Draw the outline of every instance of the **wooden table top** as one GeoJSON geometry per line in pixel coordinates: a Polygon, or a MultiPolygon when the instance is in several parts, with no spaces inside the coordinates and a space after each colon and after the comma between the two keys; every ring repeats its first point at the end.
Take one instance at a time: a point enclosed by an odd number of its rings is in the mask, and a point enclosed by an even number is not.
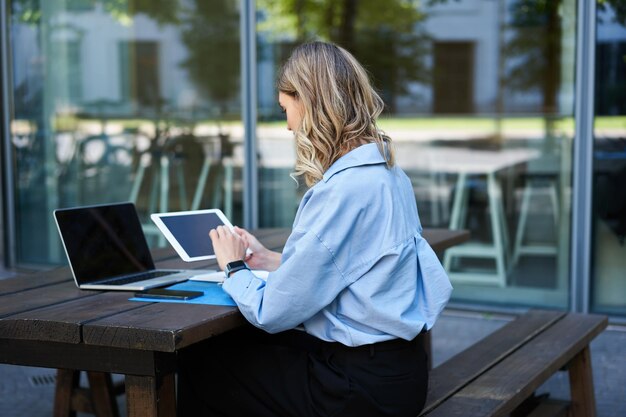
{"type": "MultiPolygon", "coordinates": [[[[235,307],[177,303],[151,303],[128,301],[133,292],[79,290],[75,285],[67,266],[50,271],[30,274],[0,281],[0,340],[54,342],[69,344],[80,344],[129,350],[172,352],[244,324],[245,320],[235,307]]],[[[437,253],[469,239],[469,232],[443,229],[425,229],[423,235],[437,253]]],[[[215,261],[187,263],[181,260],[170,247],[152,252],[158,268],[216,269],[215,261]]],[[[280,250],[289,234],[289,229],[262,229],[254,232],[261,242],[270,249],[280,250]]]]}

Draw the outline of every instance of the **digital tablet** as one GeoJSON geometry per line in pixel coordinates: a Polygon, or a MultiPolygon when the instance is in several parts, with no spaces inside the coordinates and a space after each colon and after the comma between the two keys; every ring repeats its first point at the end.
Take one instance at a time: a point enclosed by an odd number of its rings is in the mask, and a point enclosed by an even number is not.
{"type": "Polygon", "coordinates": [[[220,209],[208,209],[206,210],[187,211],[164,213],[155,213],[150,216],[152,220],[160,230],[178,254],[184,261],[188,262],[212,259],[216,258],[209,234],[209,231],[216,228],[217,226],[224,225],[232,229],[232,225],[220,209]]]}

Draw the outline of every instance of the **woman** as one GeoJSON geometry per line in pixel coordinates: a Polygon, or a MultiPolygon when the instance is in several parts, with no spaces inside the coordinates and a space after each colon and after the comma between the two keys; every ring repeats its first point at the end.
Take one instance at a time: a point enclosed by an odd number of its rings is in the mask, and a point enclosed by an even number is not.
{"type": "Polygon", "coordinates": [[[451,285],[434,252],[423,239],[411,182],[395,163],[390,140],[379,132],[375,123],[383,108],[383,102],[370,85],[366,72],[349,52],[333,44],[314,42],[297,47],[282,70],[278,80],[279,102],[287,117],[287,127],[294,132],[297,151],[295,175],[302,176],[310,188],[301,201],[290,236],[281,254],[268,250],[249,232],[236,228],[234,233],[221,227],[209,232],[220,265],[228,274],[223,286],[253,327],[230,333],[181,355],[179,382],[180,415],[243,416],[416,416],[423,407],[427,389],[427,361],[420,334],[431,328],[450,297],[451,285]],[[248,268],[270,270],[267,281],[256,277],[248,268]],[[253,254],[245,258],[248,247],[253,254]]]}

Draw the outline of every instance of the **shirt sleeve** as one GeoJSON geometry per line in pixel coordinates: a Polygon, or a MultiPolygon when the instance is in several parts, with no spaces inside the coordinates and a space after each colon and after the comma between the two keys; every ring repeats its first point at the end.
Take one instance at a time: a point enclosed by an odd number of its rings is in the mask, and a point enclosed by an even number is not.
{"type": "Polygon", "coordinates": [[[266,281],[256,277],[249,271],[239,271],[224,282],[223,288],[236,302],[241,312],[250,323],[270,333],[275,333],[296,327],[311,317],[333,301],[342,290],[348,286],[344,276],[337,266],[331,251],[320,239],[317,233],[293,231],[283,256],[283,262],[277,270],[270,273],[266,281]]]}

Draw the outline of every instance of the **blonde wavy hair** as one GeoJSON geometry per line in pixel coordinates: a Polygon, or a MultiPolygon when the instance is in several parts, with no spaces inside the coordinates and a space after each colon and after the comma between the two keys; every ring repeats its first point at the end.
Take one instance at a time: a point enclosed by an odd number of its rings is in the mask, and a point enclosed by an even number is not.
{"type": "Polygon", "coordinates": [[[325,171],[339,158],[356,147],[366,143],[376,143],[389,168],[394,165],[394,155],[390,139],[377,128],[376,121],[384,108],[384,103],[371,85],[366,71],[348,51],[334,44],[321,42],[312,42],[298,46],[292,53],[279,74],[277,85],[278,90],[301,101],[303,109],[303,117],[301,125],[295,129],[296,149],[296,162],[294,176],[303,176],[309,187],[321,180],[325,171]]]}

